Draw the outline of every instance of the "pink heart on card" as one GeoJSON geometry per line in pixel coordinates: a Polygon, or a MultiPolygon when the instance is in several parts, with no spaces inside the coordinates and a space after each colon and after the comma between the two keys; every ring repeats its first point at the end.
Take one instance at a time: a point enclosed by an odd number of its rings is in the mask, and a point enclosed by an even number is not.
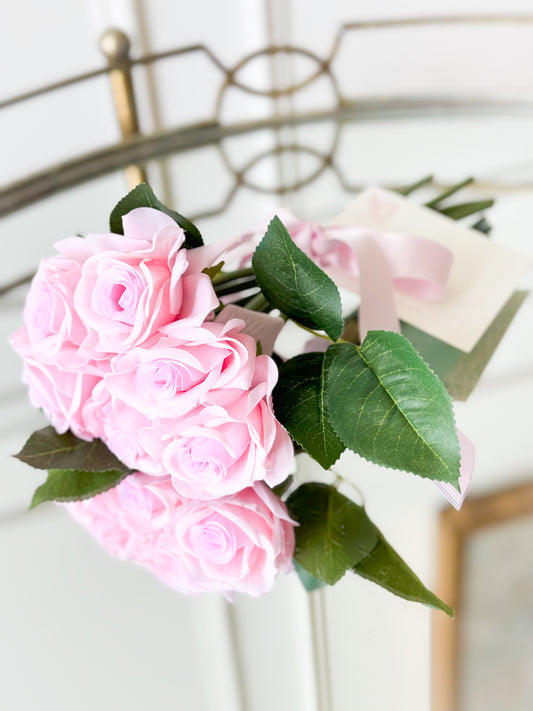
{"type": "Polygon", "coordinates": [[[368,215],[376,224],[379,227],[383,226],[398,210],[398,205],[393,201],[378,195],[373,195],[368,202],[368,215]]]}

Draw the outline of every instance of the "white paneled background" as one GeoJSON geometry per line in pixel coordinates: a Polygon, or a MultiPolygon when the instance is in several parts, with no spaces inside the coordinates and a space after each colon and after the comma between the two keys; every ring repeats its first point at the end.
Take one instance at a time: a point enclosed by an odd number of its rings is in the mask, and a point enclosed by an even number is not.
{"type": "MultiPolygon", "coordinates": [[[[26,401],[18,360],[6,344],[7,335],[20,325],[24,288],[1,298],[0,557],[0,708],[10,711],[62,711],[172,709],[178,711],[386,711],[428,711],[430,707],[430,612],[394,597],[358,577],[346,578],[334,589],[308,596],[294,575],[279,580],[271,595],[259,600],[238,597],[232,606],[216,595],[187,598],[166,589],[146,572],[110,558],[58,507],[51,505],[26,513],[32,493],[43,477],[10,457],[42,422],[26,401]]],[[[532,11],[530,0],[451,0],[360,3],[346,0],[197,0],[193,3],[176,0],[18,0],[3,7],[0,27],[1,99],[103,64],[97,38],[109,26],[121,27],[131,35],[134,55],[202,41],[228,65],[269,42],[291,42],[323,55],[329,52],[340,23],[380,17],[532,11]]],[[[442,94],[533,97],[533,27],[492,27],[459,29],[446,27],[366,34],[347,43],[335,66],[343,90],[350,97],[384,94],[442,94]]],[[[435,172],[443,182],[467,177],[533,183],[533,112],[522,115],[439,117],[352,122],[341,130],[338,157],[344,171],[358,183],[404,183],[435,172]]],[[[533,299],[528,298],[469,402],[456,407],[459,425],[478,446],[474,493],[491,490],[533,477],[530,403],[533,398],[533,299]]],[[[0,185],[60,160],[117,141],[118,135],[106,78],[0,113],[0,185]]],[[[354,456],[344,456],[337,468],[363,492],[367,509],[386,536],[429,586],[436,580],[436,516],[445,503],[432,483],[368,465],[354,456]]],[[[31,270],[57,239],[71,234],[105,230],[108,211],[127,189],[123,174],[117,173],[73,189],[0,220],[0,284],[31,270]]],[[[137,72],[142,129],[146,131],[211,118],[220,79],[200,56],[137,72]]],[[[148,166],[154,186],[186,214],[214,204],[228,178],[216,149],[207,147],[148,166]]],[[[501,191],[491,215],[495,239],[533,255],[533,191],[501,191]]],[[[229,236],[262,220],[279,202],[275,196],[242,191],[222,216],[204,219],[199,226],[213,238],[229,236]]],[[[288,203],[303,217],[327,220],[341,210],[348,197],[331,171],[288,203]]],[[[270,113],[273,105],[232,92],[223,105],[223,120],[238,121],[270,113]]],[[[284,133],[310,146],[325,148],[333,140],[332,125],[318,124],[284,133]]],[[[227,143],[233,161],[243,163],[268,143],[267,133],[227,143]]],[[[330,106],[332,89],[326,82],[293,98],[293,108],[330,106]]],[[[309,168],[303,156],[280,162],[284,177],[304,176],[309,168]]],[[[259,62],[249,68],[253,81],[269,81],[271,68],[259,62]]],[[[258,165],[258,180],[278,179],[280,165],[258,165]]],[[[305,71],[299,63],[273,71],[305,71]]],[[[306,463],[301,474],[318,473],[313,464],[306,463]]]]}

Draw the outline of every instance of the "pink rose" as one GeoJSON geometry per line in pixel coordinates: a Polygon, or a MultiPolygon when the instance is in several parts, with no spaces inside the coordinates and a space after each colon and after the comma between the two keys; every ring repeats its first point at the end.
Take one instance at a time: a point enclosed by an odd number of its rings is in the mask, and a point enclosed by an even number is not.
{"type": "MultiPolygon", "coordinates": [[[[294,535],[293,524],[284,505],[264,484],[258,484],[253,488],[248,488],[234,495],[205,504],[191,504],[183,506],[175,530],[177,547],[188,575],[184,592],[200,592],[214,590],[226,592],[244,592],[256,597],[270,591],[278,571],[289,572],[292,568],[292,557],[294,549],[294,535]]],[[[163,580],[172,586],[183,590],[181,581],[171,574],[162,576],[163,580]]]]}
{"type": "Polygon", "coordinates": [[[175,420],[167,420],[164,426],[148,418],[138,410],[127,405],[120,400],[113,399],[102,380],[95,388],[92,396],[84,406],[82,412],[83,421],[95,438],[100,438],[115,456],[131,469],[139,469],[148,474],[155,475],[163,475],[162,453],[165,442],[164,437],[170,437],[175,428],[175,420]]]}
{"type": "Polygon", "coordinates": [[[129,467],[153,475],[171,474],[176,491],[183,497],[205,500],[226,496],[263,480],[272,487],[284,480],[294,467],[293,447],[289,436],[275,418],[271,406],[271,394],[277,379],[277,368],[270,357],[255,355],[255,340],[237,330],[244,324],[239,319],[224,323],[208,323],[196,328],[166,328],[163,337],[149,348],[137,348],[128,353],[116,355],[110,362],[110,370],[96,388],[83,410],[84,423],[93,436],[101,438],[115,455],[129,467]]]}
{"type": "Polygon", "coordinates": [[[35,408],[41,408],[58,433],[63,433],[69,429],[77,436],[90,441],[95,435],[87,425],[83,416],[83,408],[91,401],[94,388],[102,379],[103,372],[98,363],[86,363],[78,357],[75,349],[69,348],[61,351],[56,360],[57,364],[42,357],[39,351],[33,352],[27,330],[24,326],[11,336],[10,342],[14,349],[23,357],[24,364],[22,381],[27,384],[31,403],[35,408]]]}
{"type": "Polygon", "coordinates": [[[37,274],[34,278],[27,296],[24,311],[24,321],[27,329],[29,341],[34,352],[39,354],[39,358],[51,363],[57,360],[63,350],[70,351],[75,350],[88,334],[73,306],[73,296],[80,277],[81,265],[74,259],[59,256],[41,260],[37,274]]]}
{"type": "Polygon", "coordinates": [[[94,435],[86,428],[82,413],[83,406],[90,401],[93,388],[100,381],[107,366],[104,361],[94,361],[80,354],[79,347],[87,336],[87,331],[73,306],[73,296],[80,277],[81,263],[77,254],[63,254],[57,257],[42,259],[27,296],[24,311],[25,325],[11,336],[10,341],[13,348],[24,359],[23,380],[28,386],[30,401],[36,408],[42,408],[47,417],[58,432],[62,433],[69,429],[77,436],[90,440],[94,435]]]}
{"type": "Polygon", "coordinates": [[[119,485],[108,491],[89,499],[65,504],[72,516],[80,523],[113,555],[122,559],[132,559],[139,558],[142,552],[150,546],[157,546],[158,538],[162,531],[171,527],[176,519],[176,508],[182,505],[182,501],[170,485],[168,477],[151,477],[138,472],[126,477],[119,485]]]}
{"type": "Polygon", "coordinates": [[[232,494],[263,480],[272,487],[284,480],[294,467],[294,454],[291,439],[274,416],[271,407],[271,393],[277,378],[277,368],[267,355],[255,358],[255,366],[250,389],[244,390],[230,387],[210,390],[202,398],[202,402],[194,409],[179,417],[150,418],[138,409],[113,396],[106,386],[107,375],[94,389],[92,396],[82,411],[83,421],[93,436],[101,438],[115,455],[131,469],[138,469],[148,474],[158,476],[168,473],[177,492],[183,497],[202,500],[208,500],[232,494]]]}
{"type": "MultiPolygon", "coordinates": [[[[144,342],[163,326],[175,321],[187,326],[200,325],[218,304],[210,279],[205,273],[186,273],[188,268],[187,250],[181,249],[184,239],[183,230],[166,214],[150,208],[136,208],[123,217],[124,237],[113,235],[89,235],[84,242],[94,253],[83,262],[80,279],[74,295],[74,303],[77,313],[90,331],[82,350],[97,354],[104,352],[116,353],[128,350],[144,342]]],[[[71,247],[72,240],[65,247],[71,247]]]]}
{"type": "Polygon", "coordinates": [[[208,591],[243,592],[256,596],[269,592],[278,573],[291,571],[294,546],[293,524],[284,505],[268,488],[261,484],[228,497],[205,504],[182,500],[171,486],[168,477],[152,478],[138,473],[129,476],[113,489],[88,500],[66,504],[73,517],[88,529],[101,545],[119,558],[132,560],[146,567],[166,584],[184,593],[199,593],[208,591]]]}
{"type": "Polygon", "coordinates": [[[111,372],[105,377],[105,385],[112,397],[139,411],[149,418],[175,417],[186,414],[201,404],[206,394],[212,389],[229,388],[247,390],[251,384],[256,354],[256,344],[253,338],[239,332],[245,324],[237,319],[226,323],[205,323],[201,326],[188,328],[171,324],[163,329],[163,336],[147,348],[135,348],[128,352],[117,356],[111,362],[111,372]]]}
{"type": "MultiPolygon", "coordinates": [[[[350,271],[358,276],[359,272],[357,257],[352,247],[347,240],[347,233],[351,230],[345,227],[335,226],[324,227],[319,224],[298,219],[287,208],[278,208],[275,213],[282,222],[296,245],[310,258],[323,269],[335,268],[341,271],[350,271]]],[[[270,219],[259,225],[257,229],[242,236],[241,241],[244,247],[235,250],[234,254],[229,254],[240,260],[240,266],[248,265],[251,261],[254,249],[257,243],[263,236],[269,224],[270,219]]]]}
{"type": "Polygon", "coordinates": [[[294,467],[294,453],[290,438],[274,416],[271,407],[271,393],[277,379],[277,368],[269,356],[259,356],[256,360],[254,375],[250,391],[227,389],[213,390],[204,398],[203,406],[182,419],[176,429],[176,436],[169,438],[162,454],[164,470],[172,475],[173,485],[182,496],[202,500],[212,499],[232,494],[263,480],[270,486],[274,486],[284,480],[294,467]]]}

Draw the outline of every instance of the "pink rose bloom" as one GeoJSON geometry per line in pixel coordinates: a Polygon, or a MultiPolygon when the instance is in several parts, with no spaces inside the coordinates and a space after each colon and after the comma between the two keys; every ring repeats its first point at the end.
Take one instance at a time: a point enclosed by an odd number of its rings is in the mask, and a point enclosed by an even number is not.
{"type": "MultiPolygon", "coordinates": [[[[11,343],[24,360],[24,380],[28,383],[32,404],[43,409],[59,433],[69,428],[77,435],[86,439],[94,438],[102,427],[87,426],[82,417],[82,408],[92,404],[92,390],[107,370],[113,354],[124,349],[129,349],[157,333],[159,327],[177,321],[186,328],[199,326],[218,304],[209,276],[199,273],[190,273],[186,250],[182,248],[184,233],[167,215],[148,208],[140,208],[123,217],[125,235],[103,234],[69,238],[57,244],[59,256],[42,260],[29,292],[24,310],[25,326],[12,336],[11,343]]],[[[196,249],[195,263],[200,263],[203,253],[196,249]]]]}
{"type": "MultiPolygon", "coordinates": [[[[317,223],[297,219],[287,208],[278,208],[272,216],[277,215],[289,233],[295,244],[310,258],[323,269],[334,268],[338,269],[342,272],[352,272],[357,275],[359,274],[358,260],[349,240],[351,229],[343,226],[331,226],[325,227],[317,223]]],[[[248,265],[251,261],[255,247],[267,230],[270,219],[259,225],[257,229],[242,236],[240,245],[230,255],[238,259],[241,266],[248,265]]]]}
{"type": "Polygon", "coordinates": [[[127,466],[155,476],[170,474],[176,490],[181,497],[203,500],[213,499],[232,494],[263,480],[271,487],[282,482],[294,468],[294,453],[290,437],[275,418],[271,406],[271,393],[277,378],[277,368],[269,356],[260,356],[255,359],[253,378],[249,389],[224,388],[211,390],[203,396],[201,404],[184,415],[177,417],[150,418],[138,409],[111,395],[106,386],[106,378],[95,387],[92,396],[82,411],[83,421],[93,436],[101,438],[112,452],[127,466]]]}
{"type": "Polygon", "coordinates": [[[255,340],[238,330],[244,324],[238,319],[226,323],[208,323],[196,328],[166,328],[163,337],[149,348],[137,348],[128,353],[116,355],[110,362],[110,371],[97,386],[82,413],[86,427],[97,437],[101,438],[115,455],[130,468],[157,476],[171,474],[177,493],[186,498],[207,500],[229,495],[263,480],[272,487],[284,480],[294,467],[294,455],[291,439],[273,415],[270,396],[277,379],[277,368],[269,356],[255,356],[255,340]]]}
{"type": "Polygon", "coordinates": [[[113,399],[102,380],[95,388],[91,397],[82,409],[82,419],[93,437],[102,439],[113,454],[132,470],[141,469],[147,474],[156,475],[163,475],[162,453],[166,442],[162,437],[171,437],[176,428],[176,421],[171,418],[162,425],[157,421],[151,420],[138,410],[117,399],[113,399]]]}
{"type": "Polygon", "coordinates": [[[93,439],[94,435],[86,426],[82,414],[82,408],[89,399],[95,386],[99,381],[99,377],[83,372],[70,372],[59,369],[53,365],[42,363],[31,357],[25,359],[22,381],[28,385],[30,401],[34,407],[43,409],[44,413],[57,432],[61,434],[69,429],[78,437],[88,440],[93,439]]]}
{"type": "Polygon", "coordinates": [[[289,572],[292,568],[292,557],[294,549],[294,526],[283,503],[264,484],[258,484],[253,488],[248,488],[234,495],[205,504],[191,504],[183,507],[175,529],[176,544],[188,574],[186,587],[168,571],[169,575],[163,574],[162,579],[170,585],[186,592],[199,592],[217,590],[228,593],[243,592],[255,596],[263,595],[271,589],[278,571],[289,572]]]}
{"type": "Polygon", "coordinates": [[[90,333],[83,345],[83,350],[98,359],[98,354],[124,352],[144,342],[163,326],[176,321],[185,326],[196,326],[201,324],[219,303],[207,274],[188,272],[187,250],[183,248],[184,232],[168,215],[151,208],[136,208],[123,217],[124,235],[89,235],[78,244],[73,238],[57,245],[68,253],[90,249],[93,253],[85,259],[74,295],[74,307],[90,333]]]}
{"type": "Polygon", "coordinates": [[[88,500],[66,504],[69,511],[107,550],[117,557],[135,561],[150,570],[163,582],[180,592],[189,593],[221,591],[228,595],[236,591],[258,596],[270,591],[278,572],[291,571],[294,546],[293,524],[283,503],[263,484],[213,502],[208,505],[181,499],[170,484],[168,477],[154,478],[138,473],[129,476],[113,489],[88,500]]]}
{"type": "Polygon", "coordinates": [[[87,338],[87,332],[73,305],[74,292],[79,281],[82,261],[72,254],[42,259],[27,296],[24,311],[25,325],[11,336],[10,342],[14,350],[24,359],[23,380],[28,386],[30,401],[34,407],[41,408],[56,430],[61,434],[70,428],[77,437],[90,440],[94,437],[83,421],[82,408],[90,400],[93,388],[101,379],[107,367],[105,361],[95,361],[80,353],[79,346],[87,338]]]}
{"type": "Polygon", "coordinates": [[[249,389],[251,385],[256,355],[256,343],[253,338],[240,332],[245,322],[234,319],[225,324],[212,322],[196,327],[187,328],[181,325],[171,324],[163,329],[163,336],[147,348],[135,348],[128,352],[117,356],[111,362],[111,371],[105,378],[105,386],[114,400],[118,399],[152,419],[174,417],[186,414],[198,406],[209,391],[222,388],[249,389]]]}
{"type": "Polygon", "coordinates": [[[127,476],[119,485],[112,489],[89,499],[64,504],[73,517],[92,533],[98,542],[117,558],[132,560],[140,557],[142,551],[151,545],[156,547],[158,538],[162,531],[171,527],[176,518],[176,510],[183,503],[169,483],[169,477],[151,477],[138,472],[127,476]]]}
{"type": "Polygon", "coordinates": [[[24,363],[22,380],[28,387],[30,401],[34,407],[41,408],[58,433],[63,433],[70,429],[76,436],[90,441],[95,435],[87,425],[83,416],[83,408],[91,401],[94,388],[102,379],[103,372],[98,363],[87,363],[80,359],[75,349],[70,347],[60,352],[57,358],[49,362],[47,358],[43,357],[38,349],[32,350],[28,329],[24,327],[11,336],[10,341],[13,348],[22,356],[24,363]]]}
{"type": "Polygon", "coordinates": [[[191,413],[179,423],[175,435],[168,442],[163,451],[162,458],[164,469],[172,475],[173,484],[179,494],[185,497],[202,500],[212,499],[232,494],[263,480],[271,487],[283,481],[294,468],[294,453],[291,439],[273,415],[271,404],[271,392],[277,380],[277,368],[269,356],[258,356],[256,360],[254,376],[250,390],[221,389],[210,392],[204,400],[202,407],[191,413]]]}
{"type": "Polygon", "coordinates": [[[24,320],[31,349],[43,360],[57,363],[57,359],[69,358],[69,352],[76,351],[87,335],[87,330],[83,325],[73,306],[74,292],[80,278],[81,266],[77,260],[61,256],[42,259],[37,273],[33,279],[26,301],[24,311],[24,320]]]}

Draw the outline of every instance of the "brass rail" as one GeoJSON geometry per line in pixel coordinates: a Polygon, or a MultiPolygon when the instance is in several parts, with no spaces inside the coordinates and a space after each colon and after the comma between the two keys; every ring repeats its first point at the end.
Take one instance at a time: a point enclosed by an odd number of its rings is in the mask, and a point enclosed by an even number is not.
{"type": "MultiPolygon", "coordinates": [[[[406,100],[391,98],[382,100],[358,101],[338,109],[297,115],[269,118],[230,125],[222,125],[216,122],[210,122],[177,128],[154,136],[137,135],[126,144],[117,144],[59,163],[6,186],[0,190],[0,218],[66,189],[131,165],[138,165],[148,160],[194,149],[203,146],[217,144],[227,138],[269,129],[330,121],[346,122],[378,120],[426,115],[430,117],[444,114],[463,115],[496,114],[508,113],[514,115],[533,114],[533,100],[527,103],[522,100],[506,101],[447,99],[435,99],[430,103],[425,99],[406,100]]],[[[506,188],[498,183],[484,183],[484,187],[491,189],[506,188]]],[[[531,187],[528,183],[518,187],[531,187]]]]}
{"type": "MultiPolygon", "coordinates": [[[[122,142],[71,159],[46,168],[0,188],[0,217],[68,188],[120,169],[126,169],[129,181],[132,186],[146,179],[144,164],[149,160],[207,145],[222,144],[225,138],[259,131],[326,121],[335,121],[338,125],[350,121],[384,120],[417,116],[519,113],[533,114],[533,97],[503,100],[477,99],[450,96],[405,98],[386,95],[376,99],[350,99],[342,94],[332,70],[332,65],[346,36],[353,32],[439,25],[533,25],[533,14],[509,15],[487,15],[447,16],[352,22],[341,26],[326,57],[320,57],[307,49],[287,45],[267,47],[249,54],[229,68],[204,44],[194,44],[131,59],[128,37],[118,30],[110,30],[102,36],[101,47],[107,59],[107,66],[0,101],[0,110],[73,85],[105,75],[109,75],[122,142]],[[145,66],[169,59],[195,53],[202,53],[221,74],[221,82],[212,113],[205,121],[191,125],[182,125],[156,135],[142,135],[140,131],[131,70],[137,66],[145,66]],[[274,99],[282,94],[292,94],[325,74],[332,83],[337,105],[331,110],[281,116],[275,113],[263,119],[224,126],[219,118],[226,88],[237,87],[251,94],[260,94],[274,99]],[[239,70],[258,56],[295,52],[315,62],[316,70],[304,81],[287,87],[262,90],[245,84],[238,78],[239,70]]],[[[241,184],[256,189],[247,182],[241,171],[234,171],[226,160],[227,169],[233,173],[233,184],[220,209],[227,205],[241,184]]],[[[347,185],[334,163],[334,155],[326,155],[322,167],[333,167],[343,186],[347,185]]],[[[305,181],[279,187],[278,193],[298,189],[305,181]]],[[[508,186],[485,184],[488,188],[497,189],[508,186]]],[[[273,154],[280,150],[278,146],[272,149],[273,154]]],[[[290,145],[281,150],[293,150],[290,145]]],[[[514,187],[532,187],[527,184],[514,187]]]]}

